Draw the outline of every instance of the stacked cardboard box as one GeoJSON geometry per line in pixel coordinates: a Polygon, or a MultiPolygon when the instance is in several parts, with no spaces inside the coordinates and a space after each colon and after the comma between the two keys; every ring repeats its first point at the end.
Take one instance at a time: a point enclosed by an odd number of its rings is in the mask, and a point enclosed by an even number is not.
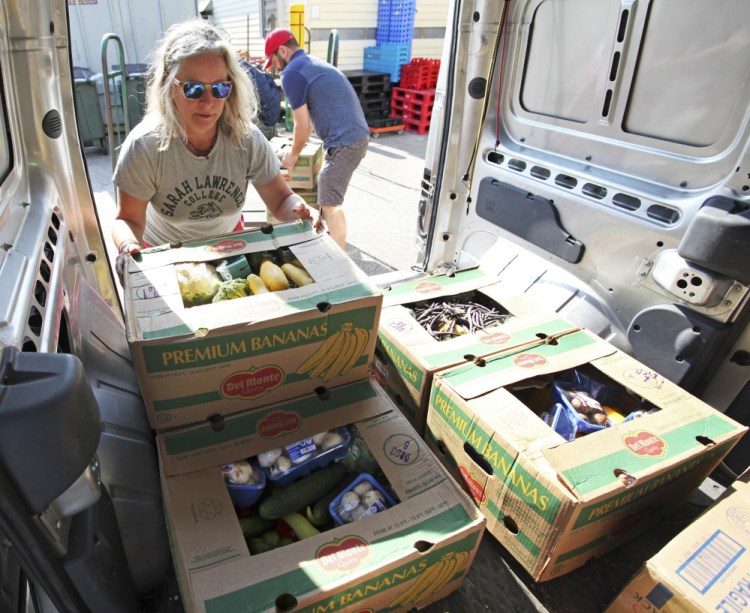
{"type": "Polygon", "coordinates": [[[487,519],[487,529],[539,582],[563,575],[642,532],[682,502],[716,466],[747,430],[600,338],[559,318],[536,313],[503,293],[502,282],[494,286],[483,281],[486,271],[477,270],[393,286],[386,291],[377,348],[385,367],[386,388],[412,421],[426,413],[425,439],[453,475],[461,481],[487,519]],[[444,301],[464,295],[474,283],[473,297],[491,298],[515,315],[487,336],[502,341],[495,345],[481,343],[482,335],[464,335],[447,342],[424,341],[410,312],[419,287],[426,297],[431,290],[444,301]],[[570,441],[552,419],[558,402],[552,392],[555,382],[572,373],[608,388],[617,409],[604,426],[576,424],[587,420],[579,413],[572,416],[578,435],[570,441]],[[615,425],[615,413],[621,418],[632,413],[631,418],[615,425]],[[597,430],[582,436],[584,429],[597,430]]]}
{"type": "MultiPolygon", "coordinates": [[[[461,585],[479,545],[487,521],[390,400],[370,379],[382,295],[327,235],[316,234],[308,224],[297,221],[181,245],[144,250],[140,261],[129,260],[125,273],[126,321],[128,338],[151,422],[157,433],[165,507],[176,571],[186,611],[371,610],[408,610],[441,599],[461,585]],[[332,429],[356,432],[372,456],[394,502],[389,507],[351,523],[336,526],[330,521],[315,534],[265,553],[251,553],[252,542],[238,513],[261,514],[256,506],[236,510],[221,467],[247,458],[256,463],[258,454],[283,447],[332,429]],[[231,267],[258,262],[254,255],[274,252],[290,254],[307,269],[314,282],[285,290],[186,307],[178,283],[177,268],[187,262],[214,265],[225,259],[231,267]],[[305,369],[301,366],[312,361],[326,368],[305,369]]],[[[316,466],[304,479],[317,479],[316,466]]],[[[278,486],[262,493],[258,504],[278,486]]]]}
{"type": "MultiPolygon", "coordinates": [[[[287,181],[294,190],[313,190],[317,185],[317,179],[322,163],[323,149],[321,141],[311,139],[305,145],[293,169],[289,170],[284,176],[287,181]]],[[[270,142],[279,160],[281,160],[286,152],[291,149],[291,139],[284,137],[273,137],[270,142]]]]}
{"type": "Polygon", "coordinates": [[[332,390],[328,398],[309,397],[228,418],[221,432],[206,424],[159,435],[159,450],[164,469],[163,490],[179,581],[187,611],[277,611],[280,603],[299,611],[374,610],[408,610],[441,599],[461,585],[475,554],[484,530],[484,519],[405,420],[381,391],[367,380],[332,390]],[[364,520],[337,527],[266,554],[250,555],[217,465],[244,456],[250,456],[324,430],[352,423],[352,419],[388,478],[399,504],[364,520]]]}
{"type": "Polygon", "coordinates": [[[703,611],[742,611],[750,604],[750,553],[747,546],[750,541],[750,471],[746,471],[727,489],[719,500],[647,562],[623,590],[608,609],[607,613],[647,610],[668,612],[703,611]]]}
{"type": "Polygon", "coordinates": [[[328,236],[316,233],[308,224],[296,222],[274,226],[271,234],[258,229],[185,244],[177,248],[164,247],[145,250],[140,263],[130,259],[126,274],[125,296],[128,339],[152,428],[161,429],[199,422],[215,414],[223,416],[309,393],[319,384],[338,385],[368,377],[382,301],[381,293],[328,236]],[[189,307],[184,305],[178,283],[177,266],[184,262],[216,262],[233,257],[273,251],[287,247],[316,281],[312,284],[280,292],[189,307]],[[297,373],[298,367],[343,327],[365,330],[368,338],[359,358],[348,371],[334,374],[328,379],[297,373]]]}

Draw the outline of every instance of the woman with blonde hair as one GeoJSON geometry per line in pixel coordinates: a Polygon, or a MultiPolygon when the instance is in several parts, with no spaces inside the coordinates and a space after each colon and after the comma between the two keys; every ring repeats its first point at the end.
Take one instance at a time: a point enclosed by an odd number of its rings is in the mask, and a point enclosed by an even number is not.
{"type": "Polygon", "coordinates": [[[166,31],[150,65],[146,91],[146,113],[143,119],[128,135],[121,149],[113,178],[117,191],[117,210],[111,233],[118,250],[118,273],[121,269],[124,255],[136,253],[143,247],[194,240],[243,229],[242,213],[248,184],[252,183],[271,214],[281,221],[308,220],[318,229],[324,229],[319,213],[291,190],[279,171],[280,165],[270,144],[254,123],[258,108],[257,95],[225,33],[209,22],[198,18],[176,24],[166,31]]]}

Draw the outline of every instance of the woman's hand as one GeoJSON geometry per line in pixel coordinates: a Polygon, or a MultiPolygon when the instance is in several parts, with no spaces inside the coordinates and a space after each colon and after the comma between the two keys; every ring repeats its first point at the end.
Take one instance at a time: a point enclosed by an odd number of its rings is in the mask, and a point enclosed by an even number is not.
{"type": "Polygon", "coordinates": [[[140,257],[140,251],[141,247],[136,241],[126,241],[120,246],[115,265],[116,273],[122,286],[124,287],[124,275],[126,258],[131,257],[140,257]]]}
{"type": "Polygon", "coordinates": [[[308,221],[312,224],[313,228],[320,232],[329,232],[320,212],[320,211],[301,200],[293,207],[292,211],[299,220],[308,221]]]}

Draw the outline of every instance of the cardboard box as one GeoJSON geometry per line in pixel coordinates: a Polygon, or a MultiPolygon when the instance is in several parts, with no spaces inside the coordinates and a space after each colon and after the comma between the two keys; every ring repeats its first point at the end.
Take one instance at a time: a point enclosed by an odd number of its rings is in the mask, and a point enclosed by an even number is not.
{"type": "Polygon", "coordinates": [[[335,386],[369,377],[383,295],[327,235],[318,234],[305,222],[274,225],[271,234],[259,229],[188,243],[178,248],[161,247],[143,251],[140,263],[130,259],[125,276],[125,309],[128,340],[151,424],[156,429],[173,427],[263,406],[270,403],[310,393],[317,385],[335,386]],[[297,288],[186,308],[182,301],[174,265],[183,262],[214,262],[226,257],[273,250],[287,246],[313,277],[315,283],[297,288]],[[330,368],[309,370],[300,367],[316,352],[330,350],[330,368]],[[347,362],[345,348],[351,349],[347,362]]]}
{"type": "Polygon", "coordinates": [[[440,276],[394,285],[384,292],[384,307],[381,314],[376,351],[380,361],[379,380],[419,433],[424,433],[429,393],[434,375],[443,370],[489,354],[511,350],[519,346],[538,343],[540,334],[554,335],[576,329],[575,325],[557,318],[554,313],[541,312],[522,297],[508,294],[502,285],[477,268],[447,276],[440,276]],[[504,323],[475,333],[468,333],[444,340],[439,340],[428,332],[414,316],[414,307],[438,300],[448,302],[463,299],[469,300],[509,314],[504,323]]]}
{"type": "Polygon", "coordinates": [[[535,580],[544,581],[563,575],[649,528],[664,514],[683,502],[738,441],[746,429],[643,365],[582,329],[516,352],[487,358],[482,365],[467,364],[436,374],[428,409],[426,439],[450,470],[462,481],[488,520],[487,529],[521,563],[535,580]],[[661,409],[654,413],[567,441],[538,416],[550,407],[548,378],[572,367],[603,383],[619,384],[618,406],[631,411],[641,398],[661,409]]]}
{"type": "Polygon", "coordinates": [[[327,399],[312,396],[226,419],[225,429],[217,431],[207,425],[160,433],[157,438],[162,474],[165,509],[183,603],[187,611],[277,611],[278,606],[295,611],[381,610],[404,611],[422,607],[445,596],[460,586],[473,560],[484,530],[484,518],[381,390],[365,381],[333,389],[327,399]],[[354,416],[359,431],[380,465],[399,502],[395,506],[357,522],[347,524],[269,552],[250,556],[218,465],[224,461],[253,455],[326,429],[350,424],[354,416]]]}
{"type": "Polygon", "coordinates": [[[750,601],[750,553],[748,549],[750,538],[750,471],[747,471],[704,513],[647,562],[607,609],[608,613],[650,609],[667,613],[678,611],[739,611],[745,609],[750,601]]]}
{"type": "MultiPolygon", "coordinates": [[[[322,165],[323,153],[322,141],[309,140],[305,145],[293,169],[282,174],[293,189],[313,189],[317,184],[317,178],[322,165]]],[[[292,144],[290,139],[285,137],[273,137],[270,142],[279,160],[283,158],[284,154],[290,149],[292,144]]]]}
{"type": "Polygon", "coordinates": [[[307,204],[314,205],[318,205],[318,191],[317,186],[311,189],[294,189],[293,191],[302,198],[307,204]]]}

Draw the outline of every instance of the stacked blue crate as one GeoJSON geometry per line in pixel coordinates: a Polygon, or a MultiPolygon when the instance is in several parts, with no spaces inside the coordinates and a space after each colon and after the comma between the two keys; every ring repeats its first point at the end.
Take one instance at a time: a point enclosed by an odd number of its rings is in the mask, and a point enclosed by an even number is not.
{"type": "Polygon", "coordinates": [[[376,35],[376,46],[364,48],[364,69],[390,73],[392,82],[398,82],[400,78],[400,70],[402,65],[410,62],[416,8],[415,4],[416,0],[378,0],[378,19],[376,35]]]}
{"type": "Polygon", "coordinates": [[[369,70],[388,73],[392,82],[399,82],[400,76],[401,66],[410,62],[409,45],[402,43],[385,43],[378,45],[364,48],[364,69],[369,70]]]}

